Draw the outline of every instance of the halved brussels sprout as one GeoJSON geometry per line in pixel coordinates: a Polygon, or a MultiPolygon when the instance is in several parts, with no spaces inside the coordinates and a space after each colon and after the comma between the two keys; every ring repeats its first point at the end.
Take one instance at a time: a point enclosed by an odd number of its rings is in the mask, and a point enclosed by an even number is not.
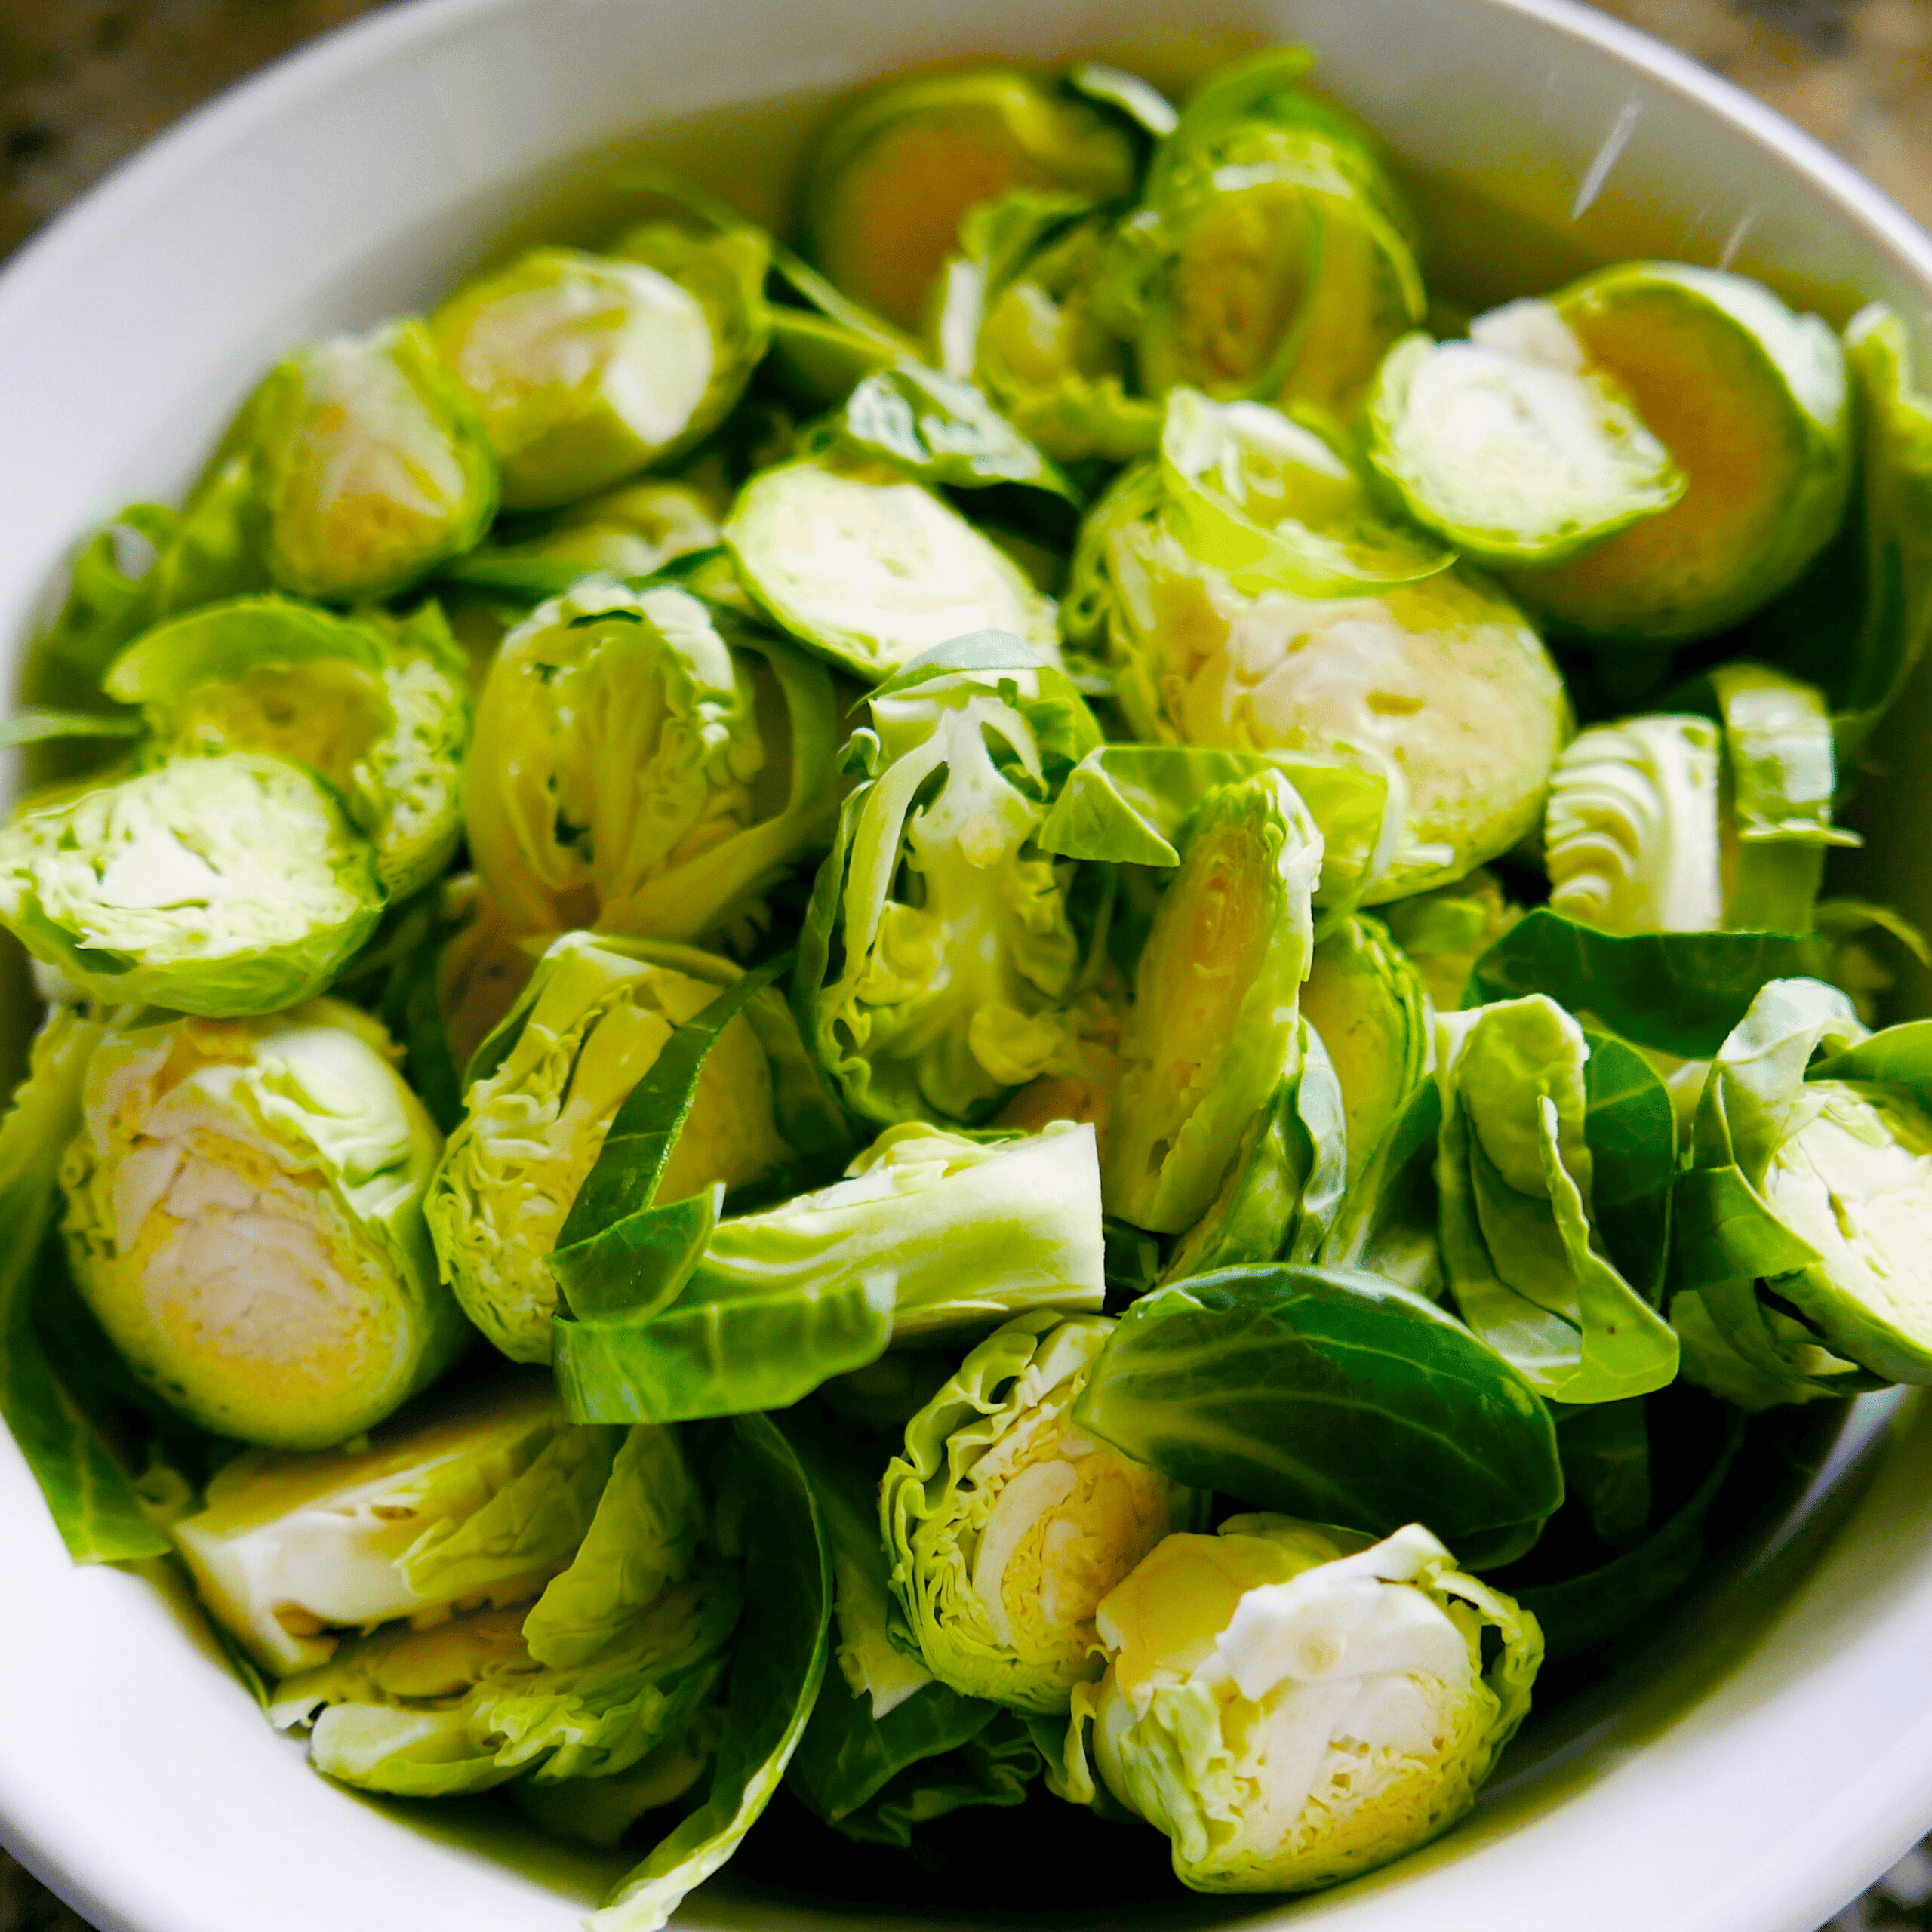
{"type": "Polygon", "coordinates": [[[31,954],[93,998],[125,1004],[148,1003],[216,1017],[273,1013],[320,991],[371,932],[381,912],[381,893],[372,854],[328,790],[306,771],[278,757],[232,752],[208,758],[174,759],[155,769],[18,810],[0,835],[0,918],[31,954]]]}
{"type": "Polygon", "coordinates": [[[1054,605],[994,543],[935,494],[893,466],[873,460],[827,455],[804,457],[755,475],[740,493],[723,531],[747,590],[783,629],[868,685],[902,669],[926,651],[967,634],[992,629],[1021,638],[1047,662],[1058,661],[1054,605]]]}
{"type": "Polygon", "coordinates": [[[764,349],[766,337],[762,292],[768,245],[749,228],[703,238],[661,223],[629,235],[610,256],[556,247],[537,248],[461,288],[431,318],[436,348],[473,401],[502,469],[503,503],[511,509],[540,508],[594,494],[698,440],[731,409],[764,349]]]}
{"type": "Polygon", "coordinates": [[[540,605],[500,647],[480,700],[469,774],[467,827],[470,853],[491,904],[512,934],[552,934],[576,925],[612,936],[690,942],[746,936],[763,915],[763,895],[804,851],[829,840],[835,811],[836,710],[830,679],[822,666],[672,585],[635,589],[599,574],[540,605]]]}
{"type": "Polygon", "coordinates": [[[648,477],[570,505],[538,531],[517,541],[483,546],[453,565],[448,575],[459,583],[500,593],[555,594],[570,587],[568,576],[602,571],[626,579],[651,576],[675,559],[715,548],[721,540],[718,521],[722,508],[710,495],[684,482],[648,477]]]}
{"type": "Polygon", "coordinates": [[[1457,878],[1512,847],[1536,823],[1555,758],[1571,731],[1570,707],[1562,678],[1522,614],[1484,580],[1451,570],[1373,595],[1312,598],[1277,589],[1248,596],[1194,555],[1164,519],[1123,521],[1108,539],[1109,650],[1118,672],[1118,699],[1137,737],[1231,750],[1300,750],[1374,759],[1399,792],[1401,837],[1392,861],[1363,895],[1370,904],[1402,898],[1457,878]]]}
{"type": "Polygon", "coordinates": [[[921,325],[929,290],[970,207],[1016,188],[1063,188],[1101,198],[1127,193],[1134,178],[1134,146],[1125,134],[1086,103],[1057,96],[1050,87],[1017,69],[993,69],[884,82],[858,97],[820,132],[808,168],[801,215],[807,253],[842,291],[907,329],[921,325]]]}
{"type": "Polygon", "coordinates": [[[1425,1078],[1431,1046],[1427,995],[1417,971],[1377,921],[1352,916],[1332,928],[1315,948],[1300,999],[1300,1011],[1318,1035],[1339,1081],[1346,1119],[1347,1172],[1352,1179],[1425,1078]]]}
{"type": "Polygon", "coordinates": [[[421,320],[409,317],[363,334],[335,337],[297,353],[271,373],[238,417],[227,438],[251,500],[246,512],[270,577],[278,588],[303,595],[346,602],[386,597],[407,588],[440,563],[471,548],[488,527],[497,505],[497,473],[483,429],[462,389],[445,370],[421,320]]]}
{"type": "Polygon", "coordinates": [[[1511,587],[1535,611],[1565,628],[1609,641],[1654,645],[1708,634],[1737,622],[1792,584],[1837,530],[1850,478],[1850,429],[1844,355],[1835,334],[1817,316],[1795,315],[1758,282],[1678,263],[1632,262],[1595,272],[1549,298],[1583,349],[1586,371],[1617,381],[1687,478],[1681,500],[1566,562],[1511,573],[1511,587]]]}
{"type": "Polygon", "coordinates": [[[1571,1404],[1599,1403],[1639,1395],[1668,1384],[1678,1370],[1677,1338],[1654,1309],[1661,1288],[1675,1153],[1673,1108],[1661,1081],[1635,1050],[1609,1036],[1587,1037],[1581,1024],[1552,1000],[1540,995],[1442,1017],[1436,1057],[1443,1119],[1436,1173],[1441,1196],[1441,1251],[1450,1287],[1464,1321],[1545,1396],[1571,1404]]]}
{"type": "Polygon", "coordinates": [[[971,208],[961,222],[958,253],[946,263],[935,337],[947,372],[976,382],[1014,423],[1048,454],[1063,462],[1095,457],[1122,463],[1152,451],[1158,439],[1161,411],[1158,401],[1130,394],[1128,346],[1094,315],[1095,285],[1106,261],[1114,223],[1082,196],[1023,189],[971,208]]]}
{"type": "Polygon", "coordinates": [[[877,771],[846,799],[833,852],[821,869],[802,937],[794,995],[808,1039],[850,1109],[872,1119],[974,1121],[1044,1070],[1069,1042],[1066,1013],[1078,993],[1082,950],[1069,914],[1072,867],[1039,853],[1034,841],[1069,764],[1099,741],[1099,726],[1065,678],[1042,666],[1026,666],[1024,645],[989,639],[980,657],[1008,659],[1012,668],[974,666],[952,671],[940,659],[879,688],[869,703],[877,736],[877,771]]]}
{"type": "Polygon", "coordinates": [[[64,1230],[76,1285],[136,1376],[170,1406],[217,1434],[275,1447],[312,1449],[340,1442],[374,1426],[451,1363],[468,1336],[457,1305],[438,1281],[422,1205],[441,1146],[433,1124],[391,1064],[389,1041],[379,1023],[343,1002],[321,999],[266,1020],[196,1020],[127,1010],[116,1017],[90,1060],[84,1094],[85,1125],[63,1162],[64,1230]]]}
{"type": "Polygon", "coordinates": [[[1613,380],[1585,367],[1583,349],[1550,303],[1526,299],[1475,319],[1466,341],[1437,343],[1420,333],[1402,339],[1385,358],[1365,407],[1368,457],[1413,517],[1442,534],[1471,561],[1495,568],[1559,563],[1672,505],[1684,494],[1686,478],[1613,380]]]}
{"type": "Polygon", "coordinates": [[[1073,1427],[1070,1409],[1114,1324],[1102,1317],[1020,1316],[982,1341],[930,1403],[906,1425],[903,1453],[889,1464],[881,1485],[879,1507],[894,1591],[928,1670],[954,1690],[1048,1716],[1066,1711],[1074,1687],[1099,1674],[1093,1617],[1101,1600],[1170,1531],[1194,1514],[1193,1494],[1073,1427]]]}
{"type": "Polygon", "coordinates": [[[1218,74],[1190,100],[1154,163],[1143,192],[1143,210],[1121,232],[1115,300],[1139,318],[1137,350],[1142,386],[1154,394],[1186,383],[1223,401],[1243,397],[1307,402],[1346,423],[1389,344],[1422,321],[1426,300],[1407,234],[1411,223],[1367,131],[1292,85],[1307,57],[1290,50],[1269,52],[1218,74]]]}
{"type": "Polygon", "coordinates": [[[352,620],[278,598],[253,598],[208,605],[155,626],[121,653],[103,680],[106,696],[143,708],[153,751],[162,757],[265,752],[305,764],[331,786],[353,823],[373,846],[378,879],[391,899],[406,899],[445,869],[460,832],[460,767],[468,736],[469,709],[463,662],[436,605],[426,603],[407,620],[372,615],[352,620]]]}
{"type": "MultiPolygon", "coordinates": [[[[513,1361],[549,1361],[560,1291],[549,1259],[580,1186],[595,1164],[619,1107],[651,1069],[672,1033],[740,975],[728,962],[683,946],[615,942],[572,932],[552,945],[516,1005],[472,1063],[465,1118],[452,1134],[426,1210],[445,1276],[475,1324],[513,1361]]],[[[779,1054],[799,1052],[780,1001],[761,995],[759,1026],[748,1014],[733,1020],[706,1061],[688,1118],[681,1124],[661,1194],[666,1201],[751,1181],[783,1164],[792,1155],[776,1115],[779,1088],[765,1035],[779,1054]]]]}
{"type": "Polygon", "coordinates": [[[1215,1536],[1171,1536],[1103,1601],[1097,1622],[1108,1666],[1099,1686],[1076,1690],[1063,1789],[1090,1804],[1096,1794],[1088,1754],[1114,1799],[1170,1836],[1176,1876],[1199,1891],[1309,1890],[1370,1871],[1438,1835],[1467,1811],[1527,1712],[1543,1646],[1537,1621],[1510,1598],[1457,1571],[1450,1552],[1423,1527],[1413,1524],[1377,1543],[1356,1533],[1261,1515],[1230,1518],[1215,1536]]]}
{"type": "Polygon", "coordinates": [[[1456,881],[1386,905],[1381,913],[1399,948],[1414,967],[1436,1011],[1451,1013],[1462,1007],[1475,963],[1523,916],[1522,909],[1510,900],[1494,874],[1480,868],[1456,881]]]}
{"type": "Polygon", "coordinates": [[[1697,1111],[1690,1165],[1677,1191],[1674,1279],[1697,1295],[1722,1339],[1760,1375],[1836,1393],[1872,1386],[1877,1379],[1918,1384],[1932,1382],[1932,1023],[1914,1021],[1868,1035],[1844,994],[1814,980],[1775,980],[1764,987],[1712,1065],[1697,1111]]]}
{"type": "Polygon", "coordinates": [[[568,1423],[549,1378],[534,1373],[503,1378],[428,1417],[384,1429],[367,1447],[303,1454],[251,1449],[224,1465],[208,1484],[202,1509],[172,1527],[204,1604],[263,1666],[281,1675],[322,1663],[337,1651],[343,1632],[464,1604],[494,1608],[534,1595],[581,1543],[610,1472],[615,1432],[568,1423]]]}
{"type": "Polygon", "coordinates": [[[1121,1041],[1124,1070],[1110,1118],[1103,1168],[1109,1211],[1139,1226],[1165,1233],[1186,1229],[1202,1216],[1220,1188],[1242,1137],[1289,1066],[1298,1037],[1297,995],[1313,949],[1311,897],[1321,865],[1321,836],[1291,785],[1270,771],[1215,792],[1196,815],[1180,866],[1161,900],[1135,971],[1134,1000],[1121,1041]]]}

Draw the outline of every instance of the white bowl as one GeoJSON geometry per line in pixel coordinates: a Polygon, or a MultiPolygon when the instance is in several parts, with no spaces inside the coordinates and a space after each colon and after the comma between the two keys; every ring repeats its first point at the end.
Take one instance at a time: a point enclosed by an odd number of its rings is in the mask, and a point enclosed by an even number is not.
{"type": "MultiPolygon", "coordinates": [[[[332,36],[215,104],[143,153],[0,275],[0,634],[22,640],[46,611],[78,534],[130,498],[178,491],[235,402],[286,344],[429,301],[506,233],[583,219],[597,165],[652,128],[655,151],[768,214],[811,110],[865,75],[942,57],[1134,54],[1174,37],[1164,0],[419,0],[332,36]]],[[[1875,1404],[1770,1549],[1716,1585],[1635,1664],[1531,1727],[1473,1819],[1440,1844],[1346,1888],[1297,1903],[1261,1898],[1147,1909],[1149,1922],[1320,1924],[1325,1932],[1384,1932],[1418,1924],[1502,1932],[1808,1932],[1932,1825],[1932,1413],[1908,1404],[1880,1435],[1875,1404]]],[[[266,1725],[186,1611],[148,1577],[69,1565],[12,1444],[0,1438],[0,1817],[17,1853],[108,1932],[551,1932],[573,1924],[614,1866],[512,1834],[481,1850],[460,1807],[432,1824],[327,1785],[266,1725]]],[[[1522,292],[1589,261],[1644,253],[1737,266],[1840,322],[1864,299],[1889,297],[1920,328],[1932,292],[1932,243],[1865,183],[1778,118],[1657,45],[1562,0],[1197,0],[1189,32],[1312,44],[1322,82],[1382,130],[1410,166],[1446,277],[1478,298],[1522,292]]],[[[1932,924],[1927,877],[1903,866],[1927,816],[1932,760],[1905,758],[1882,794],[1902,849],[1877,847],[1907,912],[1932,924]]],[[[734,1890],[728,1874],[688,1903],[682,1924],[828,1928],[841,1918],[734,1890]]],[[[1929,706],[1923,685],[1894,743],[1909,746],[1929,706]]],[[[960,1923],[940,1900],[920,1925],[960,1923]]]]}

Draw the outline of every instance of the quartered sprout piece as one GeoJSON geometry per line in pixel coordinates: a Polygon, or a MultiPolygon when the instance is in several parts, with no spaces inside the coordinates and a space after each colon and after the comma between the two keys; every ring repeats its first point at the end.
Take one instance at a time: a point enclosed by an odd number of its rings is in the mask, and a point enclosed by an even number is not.
{"type": "Polygon", "coordinates": [[[460,769],[469,734],[469,702],[462,656],[433,603],[401,620],[378,614],[348,620],[283,598],[251,598],[208,605],[154,627],[124,651],[108,669],[102,688],[119,703],[141,706],[149,734],[149,756],[162,758],[265,752],[303,764],[326,781],[373,849],[379,881],[391,899],[408,898],[446,868],[460,832],[460,769]]]}
{"type": "Polygon", "coordinates": [[[1368,456],[1409,514],[1474,561],[1494,568],[1558,563],[1667,508],[1684,494],[1685,478],[1612,380],[1586,366],[1583,348],[1550,303],[1526,299],[1476,318],[1467,340],[1438,343],[1420,334],[1403,338],[1384,360],[1366,405],[1368,456]]]}
{"type": "Polygon", "coordinates": [[[830,837],[837,728],[831,681],[823,665],[671,584],[635,590],[599,574],[540,606],[503,641],[480,699],[467,801],[469,849],[493,908],[512,934],[546,935],[576,926],[616,937],[690,942],[745,935],[762,915],[764,894],[804,851],[830,837]]]}
{"type": "Polygon", "coordinates": [[[1441,1091],[1442,1132],[1438,1162],[1442,1256],[1449,1285],[1464,1321],[1546,1396],[1574,1404],[1604,1402],[1644,1394],[1669,1383],[1678,1367],[1677,1338],[1657,1312],[1675,1156],[1673,1110],[1662,1081],[1635,1051],[1604,1035],[1589,1040],[1577,1021],[1549,998],[1535,995],[1445,1017],[1439,1024],[1437,1076],[1441,1091]]]}
{"type": "Polygon", "coordinates": [[[374,1426],[448,1367],[463,1345],[466,1324],[437,1274],[422,1208],[441,1143],[425,1110],[391,1065],[389,1041],[378,1023],[343,1002],[321,999],[269,1020],[207,1021],[127,1011],[110,1027],[88,1066],[84,1125],[62,1168],[67,1247],[77,1287],[137,1377],[166,1404],[217,1435],[281,1448],[310,1448],[337,1443],[374,1426]]]}
{"type": "Polygon", "coordinates": [[[602,491],[703,435],[734,403],[765,343],[762,291],[766,246],[755,230],[699,237],[666,224],[628,235],[611,256],[558,248],[537,248],[460,289],[432,318],[437,349],[472,400],[502,468],[503,502],[512,509],[543,508],[602,491]]]}
{"type": "Polygon", "coordinates": [[[221,1017],[273,1013],[325,988],[374,928],[383,901],[372,854],[328,788],[303,767],[266,754],[239,752],[172,761],[152,770],[19,810],[0,836],[0,918],[32,954],[94,998],[221,1017]]]}
{"type": "Polygon", "coordinates": [[[1792,979],[1767,983],[1712,1063],[1696,1114],[1690,1166],[1678,1186],[1673,1278],[1702,1306],[1687,1312],[1697,1328],[1708,1322],[1759,1380],[1847,1393],[1881,1381],[1932,1382],[1932,1023],[1915,1020],[1868,1035],[1843,994],[1814,980],[1792,979]]]}
{"type": "MultiPolygon", "coordinates": [[[[1361,895],[1369,904],[1399,899],[1456,878],[1513,846],[1537,821],[1553,761],[1571,728],[1568,700],[1561,675],[1522,613],[1487,583],[1451,570],[1377,593],[1312,598],[1281,588],[1244,594],[1164,515],[1134,515],[1130,500],[1105,535],[1103,610],[1119,704],[1138,738],[1226,750],[1317,752],[1370,765],[1386,774],[1399,828],[1392,856],[1361,895]]],[[[1110,515],[1104,498],[1093,519],[1110,515]]]]}
{"type": "Polygon", "coordinates": [[[1196,1513],[1192,1493],[1076,1428],[1070,1411],[1114,1325],[1100,1316],[1023,1315],[989,1336],[906,1428],[903,1450],[888,1466],[879,1487],[879,1509],[894,1593],[926,1669],[954,1690],[1046,1716],[1066,1712],[1073,1687],[1099,1675],[1093,1618],[1100,1601],[1167,1534],[1196,1513]]]}
{"type": "Polygon", "coordinates": [[[189,515],[208,522],[216,506],[212,493],[226,487],[236,493],[269,577],[279,588],[302,595],[346,602],[387,596],[407,588],[440,563],[471,548],[487,528],[497,506],[497,475],[489,443],[463,389],[445,369],[423,322],[411,317],[365,334],[335,337],[301,351],[274,370],[239,415],[189,515]]]}
{"type": "Polygon", "coordinates": [[[814,1051],[851,1109],[871,1119],[973,1122],[1055,1063],[1069,1044],[1067,1012],[1078,992],[1083,952],[1069,900],[1072,868],[1039,851],[1035,840],[1070,762],[1098,743],[1099,728],[1084,702],[1058,672],[1025,665],[1026,647],[1010,638],[984,640],[988,666],[947,672],[941,660],[878,689],[870,704],[878,743],[876,771],[846,798],[832,854],[821,869],[802,934],[794,997],[814,1051]]]}
{"type": "MultiPolygon", "coordinates": [[[[437,1175],[427,1209],[445,1274],[472,1321],[512,1360],[548,1361],[560,1290],[549,1259],[581,1186],[596,1164],[621,1105],[648,1073],[673,1033],[740,976],[728,962],[686,948],[568,934],[551,947],[512,1012],[472,1063],[465,1113],[437,1175]]],[[[661,1192],[667,1201],[746,1184],[792,1158],[777,1115],[782,1078],[771,1059],[798,1057],[783,1004],[767,993],[759,997],[759,1026],[746,1014],[734,1019],[706,1060],[688,1115],[678,1124],[661,1192]]]]}
{"type": "Polygon", "coordinates": [[[1739,621],[1792,583],[1833,535],[1843,512],[1850,477],[1850,430],[1844,360],[1838,339],[1818,317],[1795,315],[1758,283],[1679,263],[1634,262],[1598,271],[1549,298],[1583,352],[1584,371],[1617,383],[1686,479],[1679,500],[1568,561],[1512,572],[1511,586],[1536,612],[1566,629],[1610,641],[1656,645],[1706,635],[1739,621]]]}
{"type": "Polygon", "coordinates": [[[1125,194],[1134,179],[1134,142],[1107,116],[1016,69],[995,69],[885,82],[860,96],[821,132],[808,165],[801,213],[807,253],[842,291],[904,328],[919,327],[931,287],[970,207],[1015,188],[1063,188],[1100,198],[1125,194]]]}
{"type": "Polygon", "coordinates": [[[1278,1515],[1230,1517],[1215,1536],[1171,1536],[1102,1602],[1096,1623],[1108,1666],[1099,1686],[1076,1690],[1066,1761],[1057,1787],[1077,1801],[1094,1802],[1097,1780],[1127,1810],[1171,1838],[1175,1875],[1195,1890],[1301,1891],[1337,1882],[1384,1863],[1441,1833],[1466,1812],[1527,1711],[1543,1645],[1534,1617],[1462,1571],[1437,1538],[1413,1523],[1382,1541],[1278,1515]]]}
{"type": "Polygon", "coordinates": [[[996,546],[934,492],[888,462],[830,454],[801,459],[758,473],[743,489],[723,528],[745,587],[781,628],[866,684],[878,682],[927,651],[965,634],[994,629],[1023,638],[1046,663],[1058,661],[1054,605],[996,546]]]}
{"type": "Polygon", "coordinates": [[[1134,998],[1121,1045],[1124,1067],[1109,1121],[1103,1164],[1108,1211],[1143,1229],[1172,1233],[1189,1229],[1213,1203],[1251,1124],[1290,1068],[1300,1035],[1297,999],[1312,948],[1311,896],[1321,866],[1321,836],[1292,786],[1270,771],[1214,793],[1192,822],[1182,862],[1161,900],[1134,973],[1134,998]]]}

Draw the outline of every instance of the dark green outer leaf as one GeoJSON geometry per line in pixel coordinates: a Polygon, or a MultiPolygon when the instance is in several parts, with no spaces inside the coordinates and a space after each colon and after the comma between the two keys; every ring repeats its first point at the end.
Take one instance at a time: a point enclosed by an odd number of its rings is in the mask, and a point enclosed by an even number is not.
{"type": "Polygon", "coordinates": [[[1586,1137],[1592,1160],[1592,1219],[1609,1257],[1625,1278],[1654,1308],[1660,1304],[1669,1249],[1670,1205],[1677,1167],[1675,1113],[1667,1088],[1647,1060],[1622,1041],[1586,1026],[1590,1056],[1586,1064],[1586,1137]]]}
{"type": "Polygon", "coordinates": [[[1649,1442],[1643,1398],[1581,1406],[1552,1404],[1567,1491],[1581,1501],[1598,1537],[1614,1546],[1624,1546],[1641,1534],[1651,1512],[1649,1442]]]}
{"type": "Polygon", "coordinates": [[[1807,974],[1810,953],[1806,939],[1793,935],[1744,931],[1611,935],[1544,908],[1530,911],[1478,960],[1464,1001],[1466,1008],[1540,992],[1636,1044],[1687,1058],[1712,1058],[1766,982],[1807,974]]]}
{"type": "Polygon", "coordinates": [[[1407,1289],[1356,1271],[1274,1264],[1201,1276],[1143,1298],[1121,1318],[1075,1407],[1078,1423],[1186,1484],[1222,1492],[1248,1503],[1383,1535],[1410,1521],[1423,1521],[1453,1548],[1484,1531],[1541,1521],[1560,1504],[1564,1491],[1549,1411],[1521,1377],[1451,1316],[1407,1289]]]}
{"type": "Polygon", "coordinates": [[[734,1478],[743,1491],[744,1610],[727,1688],[725,1726],[707,1795],[613,1891],[605,1908],[586,1922],[593,1932],[658,1932],[688,1894],[728,1860],[776,1789],[803,1733],[826,1672],[832,1592],[829,1558],[812,1492],[792,1450],[768,1417],[747,1415],[734,1423],[734,1478]]]}
{"type": "Polygon", "coordinates": [[[1865,1081],[1906,1088],[1921,1109],[1932,1113],[1932,1019],[1906,1022],[1884,1029],[1850,1048],[1812,1065],[1807,1078],[1865,1081]]]}
{"type": "Polygon", "coordinates": [[[1651,1617],[1690,1581],[1703,1561],[1709,1512],[1743,1444],[1747,1418],[1734,1409],[1727,1413],[1722,1444],[1701,1484],[1677,1511],[1645,1539],[1597,1570],[1555,1584],[1527,1586],[1515,1592],[1521,1607],[1535,1615],[1543,1631],[1549,1657],[1575,1657],[1651,1617]]]}

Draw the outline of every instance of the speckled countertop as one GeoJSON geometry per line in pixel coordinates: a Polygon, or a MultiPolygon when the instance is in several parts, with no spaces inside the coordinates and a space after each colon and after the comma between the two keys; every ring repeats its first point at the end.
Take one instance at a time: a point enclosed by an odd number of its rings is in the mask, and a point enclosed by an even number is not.
{"type": "MultiPolygon", "coordinates": [[[[92,181],[189,109],[301,43],[390,0],[0,0],[0,257],[11,252],[92,181]]],[[[1670,42],[1749,90],[1849,159],[1919,220],[1932,227],[1932,0],[1607,0],[1602,10],[1670,42]]],[[[1891,1927],[1932,1928],[1932,1855],[1918,1850],[1834,1921],[1826,1932],[1877,1932],[1891,1927]]],[[[0,1932],[86,1932],[81,1922],[0,1854],[0,1932]]]]}

